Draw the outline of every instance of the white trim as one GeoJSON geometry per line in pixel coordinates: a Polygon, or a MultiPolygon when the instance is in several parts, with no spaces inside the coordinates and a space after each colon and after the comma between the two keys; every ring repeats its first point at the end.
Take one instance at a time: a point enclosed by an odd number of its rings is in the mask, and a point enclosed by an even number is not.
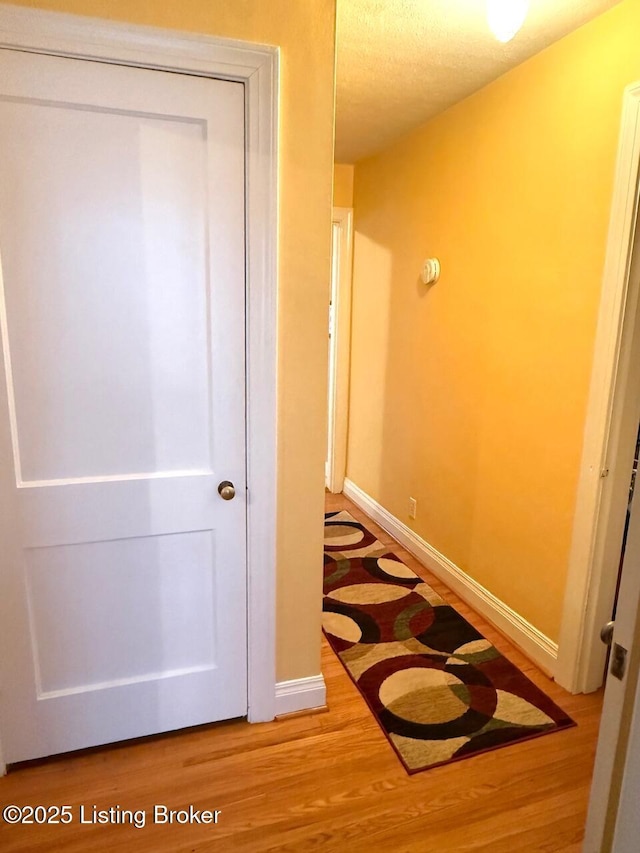
{"type": "Polygon", "coordinates": [[[246,163],[247,386],[247,461],[248,495],[247,534],[248,609],[248,717],[251,722],[270,720],[275,716],[275,630],[277,442],[276,424],[277,412],[276,382],[277,370],[277,139],[279,92],[279,48],[219,38],[119,23],[0,4],[0,47],[105,61],[238,81],[245,85],[247,158],[246,163]]]}
{"type": "Polygon", "coordinates": [[[450,589],[497,628],[547,674],[553,677],[558,649],[556,644],[434,548],[355,484],[346,478],[343,493],[409,551],[450,589]]]}
{"type": "Polygon", "coordinates": [[[341,493],[346,472],[348,431],[349,385],[351,336],[352,274],[352,228],[353,212],[351,208],[333,207],[332,228],[338,226],[340,234],[336,257],[335,246],[332,259],[332,275],[331,290],[333,327],[329,348],[328,442],[326,481],[327,488],[333,493],[341,493]]]}
{"type": "Polygon", "coordinates": [[[272,67],[277,48],[243,41],[145,26],[114,22],[88,17],[15,6],[0,4],[0,47],[19,50],[134,65],[246,82],[262,69],[272,67]]]}
{"type": "Polygon", "coordinates": [[[311,710],[326,706],[326,688],[323,676],[319,675],[307,677],[277,683],[275,691],[276,716],[307,710],[311,710]]]}
{"type": "Polygon", "coordinates": [[[556,680],[570,692],[589,692],[598,688],[603,680],[605,651],[598,638],[600,627],[610,619],[617,578],[622,533],[638,418],[638,390],[633,388],[633,349],[639,347],[636,318],[640,275],[629,276],[637,214],[638,169],[640,162],[640,84],[625,89],[621,129],[590,391],[585,430],[560,640],[556,680]],[[629,429],[634,437],[629,441],[629,429]]]}
{"type": "Polygon", "coordinates": [[[248,488],[247,513],[248,629],[248,721],[266,722],[275,716],[274,687],[276,680],[276,597],[277,461],[277,404],[278,276],[278,173],[279,51],[271,48],[262,62],[256,62],[255,72],[247,79],[247,137],[249,144],[247,171],[247,421],[247,466],[248,488]]]}

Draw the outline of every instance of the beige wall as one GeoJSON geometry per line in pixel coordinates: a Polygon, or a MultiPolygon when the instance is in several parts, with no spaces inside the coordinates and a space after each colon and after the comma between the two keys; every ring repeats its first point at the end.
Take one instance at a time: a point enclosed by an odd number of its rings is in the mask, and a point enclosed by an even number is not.
{"type": "Polygon", "coordinates": [[[354,172],[354,166],[346,164],[338,164],[336,163],[334,167],[333,200],[334,206],[339,207],[351,208],[353,204],[354,172]]]}
{"type": "Polygon", "coordinates": [[[381,154],[356,165],[353,335],[348,476],[450,559],[551,638],[558,637],[569,550],[624,86],[640,79],[640,2],[627,0],[409,135],[381,154]],[[442,280],[429,290],[418,281],[424,257],[440,256],[442,280]],[[417,521],[408,520],[408,496],[418,500],[417,521]]]}
{"type": "Polygon", "coordinates": [[[144,0],[24,0],[18,4],[253,41],[281,47],[279,314],[278,437],[279,442],[277,551],[278,555],[277,676],[280,681],[319,673],[324,476],[326,440],[326,307],[329,287],[333,141],[335,0],[305,0],[304,4],[281,0],[185,0],[173,3],[144,0]]]}

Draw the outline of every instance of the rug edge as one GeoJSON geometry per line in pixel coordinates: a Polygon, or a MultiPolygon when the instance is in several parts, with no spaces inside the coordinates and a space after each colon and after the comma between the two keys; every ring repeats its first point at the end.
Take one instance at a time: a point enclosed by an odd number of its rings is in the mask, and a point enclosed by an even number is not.
{"type": "MultiPolygon", "coordinates": [[[[322,631],[332,651],[338,659],[344,671],[364,701],[372,716],[377,726],[397,756],[407,774],[411,775],[471,758],[498,750],[506,746],[516,746],[543,736],[561,732],[578,726],[577,722],[550,696],[521,670],[509,657],[492,643],[491,644],[505,660],[513,666],[526,681],[545,696],[564,716],[564,721],[555,723],[554,728],[534,732],[515,739],[511,742],[497,744],[479,749],[471,754],[456,756],[416,768],[410,768],[382,723],[367,697],[350,671],[332,642],[329,634],[323,628],[322,631]]],[[[324,514],[325,521],[333,516],[345,512],[358,524],[374,536],[373,532],[347,510],[329,511],[324,514]]],[[[447,601],[443,598],[443,602],[454,610],[457,616],[481,634],[479,629],[474,626],[447,601]]],[[[428,584],[422,577],[412,570],[421,581],[428,584]]],[[[388,547],[375,537],[384,548],[388,547]]],[[[323,552],[330,556],[332,552],[326,552],[323,547],[323,552]]]]}
{"type": "Polygon", "coordinates": [[[408,775],[412,775],[432,769],[472,758],[495,751],[507,746],[516,746],[543,736],[561,732],[578,726],[577,722],[554,702],[555,706],[565,715],[566,721],[556,723],[554,728],[525,735],[511,742],[497,744],[477,750],[471,754],[456,756],[416,768],[410,768],[404,758],[386,730],[366,695],[359,686],[353,675],[349,670],[332,643],[328,633],[323,629],[321,629],[332,651],[335,655],[344,671],[366,705],[376,725],[398,758],[408,775]]]}

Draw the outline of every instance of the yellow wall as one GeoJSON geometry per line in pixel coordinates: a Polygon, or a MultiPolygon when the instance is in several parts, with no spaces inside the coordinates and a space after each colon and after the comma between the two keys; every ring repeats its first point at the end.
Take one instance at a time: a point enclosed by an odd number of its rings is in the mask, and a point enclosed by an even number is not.
{"type": "Polygon", "coordinates": [[[337,207],[351,208],[353,204],[354,170],[354,165],[340,164],[336,163],[334,167],[333,204],[337,207]]]}
{"type": "Polygon", "coordinates": [[[640,2],[627,0],[407,136],[381,154],[356,165],[354,287],[348,476],[450,559],[554,640],[558,637],[569,550],[624,86],[640,79],[640,2]],[[432,254],[442,259],[442,280],[429,290],[418,281],[423,259],[432,254]],[[409,495],[418,499],[418,519],[411,523],[406,513],[409,495]]]}
{"type": "Polygon", "coordinates": [[[304,4],[281,0],[181,0],[172,3],[149,0],[22,0],[22,5],[241,39],[281,46],[279,314],[278,509],[278,577],[277,656],[279,681],[297,678],[319,673],[324,477],[326,438],[326,309],[329,287],[333,141],[335,0],[305,0],[304,4]]]}

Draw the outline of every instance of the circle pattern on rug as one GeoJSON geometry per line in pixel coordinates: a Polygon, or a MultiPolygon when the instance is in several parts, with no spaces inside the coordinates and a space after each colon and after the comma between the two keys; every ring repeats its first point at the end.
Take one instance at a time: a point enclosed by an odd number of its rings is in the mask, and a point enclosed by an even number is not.
{"type": "Polygon", "coordinates": [[[379,697],[382,704],[396,716],[409,721],[422,724],[446,723],[459,718],[468,710],[469,696],[464,684],[453,675],[442,670],[412,667],[398,670],[383,681],[379,690],[379,697]]]}
{"type": "Polygon", "coordinates": [[[345,552],[366,548],[377,541],[373,535],[361,525],[354,521],[336,519],[325,522],[325,552],[340,551],[345,552]]]}
{"type": "Polygon", "coordinates": [[[378,567],[386,574],[392,578],[403,578],[407,579],[416,577],[415,573],[407,566],[398,560],[387,558],[389,557],[382,557],[377,560],[378,567]]]}
{"type": "Polygon", "coordinates": [[[337,523],[332,525],[327,525],[326,534],[327,544],[333,547],[348,547],[360,543],[364,539],[364,535],[363,531],[348,525],[337,523]]]}
{"type": "Polygon", "coordinates": [[[411,594],[411,590],[404,587],[390,584],[370,583],[361,583],[341,587],[328,593],[329,598],[348,604],[381,604],[397,600],[411,594]]]}
{"type": "Polygon", "coordinates": [[[323,627],[326,632],[340,639],[345,640],[350,643],[356,643],[362,638],[362,631],[359,625],[352,619],[348,616],[340,613],[332,612],[323,612],[323,627]]]}

